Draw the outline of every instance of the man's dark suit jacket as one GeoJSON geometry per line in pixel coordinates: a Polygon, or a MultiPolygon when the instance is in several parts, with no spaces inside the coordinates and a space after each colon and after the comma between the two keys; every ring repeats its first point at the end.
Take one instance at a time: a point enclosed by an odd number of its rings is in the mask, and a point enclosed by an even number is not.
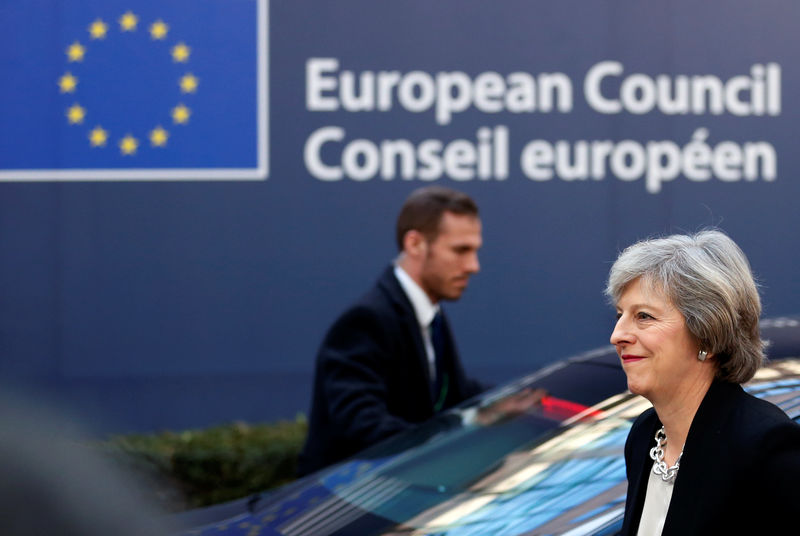
{"type": "MultiPolygon", "coordinates": [[[[764,535],[798,533],[797,509],[800,505],[800,426],[789,419],[784,412],[772,404],[747,394],[739,385],[715,381],[704,398],[691,424],[662,535],[668,536],[715,535],[764,535]]],[[[654,410],[650,408],[635,421],[626,443],[625,454],[629,486],[622,535],[636,535],[653,462],[648,453],[655,444],[654,435],[661,425],[654,410]]]]}
{"type": "MultiPolygon", "coordinates": [[[[427,357],[418,321],[413,308],[390,266],[382,275],[372,289],[338,318],[325,337],[317,356],[312,404],[309,422],[309,434],[298,464],[298,473],[304,475],[350,456],[381,440],[429,419],[435,415],[427,357]]],[[[465,376],[449,326],[445,318],[444,335],[444,366],[450,377],[448,393],[443,409],[451,407],[482,391],[482,387],[465,376]]]]}

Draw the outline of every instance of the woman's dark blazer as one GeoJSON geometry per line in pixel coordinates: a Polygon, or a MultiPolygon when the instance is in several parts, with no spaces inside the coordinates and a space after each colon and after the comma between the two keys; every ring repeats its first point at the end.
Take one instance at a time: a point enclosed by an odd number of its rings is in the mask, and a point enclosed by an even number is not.
{"type": "MultiPolygon", "coordinates": [[[[791,534],[800,532],[800,426],[774,405],[748,394],[737,384],[715,381],[702,401],[690,428],[663,531],[663,536],[722,535],[742,534],[755,535],[785,534],[788,526],[791,534]]],[[[629,484],[622,535],[633,535],[637,533],[652,464],[649,451],[655,444],[654,435],[661,426],[655,411],[651,408],[638,417],[626,441],[625,454],[628,480],[629,484]]]]}

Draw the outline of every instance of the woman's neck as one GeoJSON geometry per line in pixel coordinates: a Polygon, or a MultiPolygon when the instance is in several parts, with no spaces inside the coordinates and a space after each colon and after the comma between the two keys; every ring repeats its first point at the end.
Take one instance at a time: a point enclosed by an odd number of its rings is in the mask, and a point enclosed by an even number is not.
{"type": "Polygon", "coordinates": [[[678,392],[663,400],[651,401],[660,420],[663,425],[667,439],[664,460],[668,465],[673,465],[682,451],[687,439],[692,422],[697,411],[713,381],[713,377],[707,378],[699,377],[683,387],[678,392]]]}

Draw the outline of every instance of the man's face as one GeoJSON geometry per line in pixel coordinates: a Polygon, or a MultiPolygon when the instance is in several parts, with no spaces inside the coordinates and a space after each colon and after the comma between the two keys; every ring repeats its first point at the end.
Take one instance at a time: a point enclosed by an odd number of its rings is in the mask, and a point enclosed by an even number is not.
{"type": "Polygon", "coordinates": [[[434,303],[442,299],[449,300],[457,300],[466,288],[470,276],[479,271],[478,251],[482,244],[481,223],[477,217],[469,215],[460,215],[449,212],[444,212],[439,225],[439,232],[435,239],[426,243],[426,250],[422,261],[421,278],[421,286],[434,303]]]}

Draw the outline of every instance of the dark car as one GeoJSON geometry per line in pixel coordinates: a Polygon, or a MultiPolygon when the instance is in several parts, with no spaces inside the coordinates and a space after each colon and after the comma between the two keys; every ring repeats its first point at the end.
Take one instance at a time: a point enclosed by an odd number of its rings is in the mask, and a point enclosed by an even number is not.
{"type": "MultiPolygon", "coordinates": [[[[396,536],[561,535],[612,535],[621,528],[626,490],[623,448],[632,420],[650,405],[645,399],[629,393],[614,348],[608,347],[571,358],[470,401],[414,430],[370,448],[349,460],[269,493],[181,515],[180,521],[192,527],[185,534],[206,535],[272,535],[293,536],[376,535],[396,536]]],[[[800,319],[786,318],[762,322],[763,337],[770,341],[769,361],[746,386],[748,392],[777,404],[796,421],[800,419],[800,319]]]]}

